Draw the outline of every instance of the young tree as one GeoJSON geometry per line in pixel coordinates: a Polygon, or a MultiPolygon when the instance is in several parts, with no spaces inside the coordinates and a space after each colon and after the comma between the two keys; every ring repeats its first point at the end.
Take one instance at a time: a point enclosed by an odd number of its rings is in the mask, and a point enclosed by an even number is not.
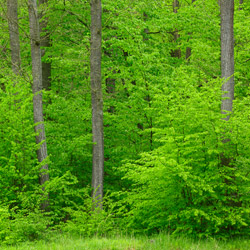
{"type": "Polygon", "coordinates": [[[91,89],[92,103],[92,123],[93,145],[93,158],[92,181],[92,196],[93,200],[96,204],[96,207],[102,208],[103,187],[104,169],[104,150],[103,127],[103,99],[102,95],[101,74],[101,52],[102,30],[102,26],[101,19],[102,13],[101,0],[91,0],[91,41],[90,64],[91,89]]]}
{"type": "Polygon", "coordinates": [[[18,16],[18,1],[16,0],[7,0],[7,9],[9,32],[10,41],[11,55],[12,69],[14,73],[14,74],[19,75],[20,73],[21,60],[20,51],[20,42],[19,35],[18,16]]]}
{"type": "MultiPolygon", "coordinates": [[[[228,112],[232,112],[234,95],[234,27],[233,23],[234,19],[234,0],[220,0],[221,22],[221,76],[225,81],[222,86],[223,96],[221,107],[221,112],[226,115],[228,112]]],[[[229,113],[224,120],[229,120],[230,116],[229,113]]]]}
{"type": "MultiPolygon", "coordinates": [[[[35,127],[35,131],[37,134],[36,138],[36,142],[39,147],[37,151],[37,156],[38,160],[41,164],[40,175],[40,184],[44,185],[45,182],[49,180],[48,168],[48,164],[42,163],[47,157],[47,149],[45,131],[43,115],[42,96],[41,89],[42,91],[42,67],[41,58],[40,41],[39,20],[37,10],[37,5],[36,0],[29,0],[28,4],[29,10],[30,29],[31,51],[32,65],[33,87],[33,108],[35,127]]],[[[41,203],[41,208],[44,210],[48,208],[48,197],[41,203]]]]}

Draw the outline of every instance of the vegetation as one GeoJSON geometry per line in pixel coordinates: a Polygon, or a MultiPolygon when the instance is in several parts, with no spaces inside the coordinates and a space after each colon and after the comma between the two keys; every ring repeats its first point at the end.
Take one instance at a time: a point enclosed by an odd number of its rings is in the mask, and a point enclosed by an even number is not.
{"type": "Polygon", "coordinates": [[[73,249],[76,250],[80,249],[93,250],[142,250],[146,249],[151,250],[159,250],[163,249],[176,250],[239,250],[237,249],[245,250],[249,250],[249,240],[242,239],[234,240],[230,240],[229,242],[216,240],[204,240],[196,241],[189,239],[181,237],[173,237],[163,234],[159,234],[161,235],[149,237],[143,236],[137,237],[129,236],[131,237],[118,235],[114,237],[106,237],[100,238],[96,237],[92,238],[85,238],[63,235],[65,236],[53,237],[52,236],[51,240],[46,240],[34,242],[27,242],[16,246],[12,246],[0,248],[2,250],[42,250],[46,249],[53,250],[69,250],[73,249]]]}
{"type": "Polygon", "coordinates": [[[62,244],[72,250],[72,245],[92,249],[174,249],[246,249],[250,242],[245,240],[225,241],[193,241],[213,238],[225,240],[234,237],[248,237],[250,232],[250,125],[249,121],[250,39],[250,0],[229,0],[220,0],[220,5],[215,0],[150,0],[116,0],[69,1],[61,0],[10,0],[0,2],[0,61],[0,244],[11,245],[27,241],[39,241],[20,245],[18,249],[40,249],[45,248],[60,249],[62,244]],[[44,243],[51,232],[80,236],[88,238],[58,238],[55,243],[44,243]],[[97,238],[106,235],[116,235],[118,231],[125,235],[132,231],[138,238],[97,238]],[[98,237],[88,241],[93,236],[98,237]]]}

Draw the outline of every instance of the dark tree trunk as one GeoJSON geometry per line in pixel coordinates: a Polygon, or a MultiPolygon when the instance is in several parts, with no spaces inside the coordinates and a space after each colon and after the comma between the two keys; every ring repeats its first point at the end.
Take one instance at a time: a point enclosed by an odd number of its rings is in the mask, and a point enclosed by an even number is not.
{"type": "MultiPolygon", "coordinates": [[[[187,47],[186,50],[186,55],[185,56],[186,60],[190,60],[189,59],[191,55],[192,49],[189,47],[187,47]]],[[[192,4],[193,3],[197,0],[192,0],[192,4]]],[[[190,33],[189,35],[191,35],[190,33]]]]}
{"type": "Polygon", "coordinates": [[[91,0],[91,49],[90,60],[91,72],[90,71],[91,78],[91,84],[92,106],[92,123],[93,145],[93,158],[92,181],[92,196],[93,200],[98,208],[102,208],[103,189],[104,167],[104,149],[103,126],[103,99],[102,95],[101,74],[101,52],[102,30],[102,24],[101,19],[102,13],[101,0],[91,0]]]}
{"type": "MultiPolygon", "coordinates": [[[[106,91],[110,96],[110,98],[114,98],[115,93],[116,81],[114,78],[106,78],[106,91]]],[[[115,108],[114,106],[110,106],[108,109],[109,114],[110,113],[114,113],[115,112],[115,108]]],[[[115,74],[117,73],[114,69],[113,73],[115,74]]]]}
{"type": "Polygon", "coordinates": [[[185,55],[186,60],[190,60],[189,59],[191,55],[192,50],[190,49],[192,48],[188,47],[186,49],[186,57],[185,55]]]}
{"type": "Polygon", "coordinates": [[[240,4],[239,10],[243,10],[242,9],[243,0],[240,0],[239,4],[240,4]]]}
{"type": "MultiPolygon", "coordinates": [[[[179,49],[177,49],[173,51],[172,50],[171,55],[172,57],[181,58],[181,50],[179,49]]],[[[173,3],[173,12],[176,13],[178,12],[178,9],[180,5],[179,6],[179,2],[178,0],[174,0],[173,3]]],[[[174,32],[174,42],[176,43],[178,39],[180,36],[177,29],[174,32]]]]}
{"type": "MultiPolygon", "coordinates": [[[[33,87],[33,104],[34,122],[35,124],[40,123],[37,125],[35,125],[35,131],[37,134],[36,139],[36,143],[41,145],[37,152],[37,157],[39,162],[43,162],[47,157],[47,149],[45,131],[43,115],[42,98],[42,92],[41,94],[42,86],[42,67],[41,58],[40,41],[39,20],[37,10],[37,5],[36,0],[29,0],[28,4],[29,10],[30,29],[31,49],[32,65],[33,87]]],[[[48,164],[42,164],[40,171],[40,184],[43,185],[47,181],[49,181],[48,164]]],[[[44,210],[48,209],[48,197],[44,197],[44,201],[42,202],[41,207],[44,210]]]]}
{"type": "MultiPolygon", "coordinates": [[[[43,36],[42,34],[41,39],[40,46],[42,47],[41,50],[41,56],[43,57],[45,54],[46,47],[47,48],[51,46],[49,33],[48,33],[47,29],[48,19],[46,18],[44,18],[44,10],[47,6],[48,4],[48,0],[39,0],[39,4],[42,8],[42,10],[40,16],[40,32],[43,32],[43,36]]],[[[43,89],[48,90],[51,88],[51,63],[49,62],[42,62],[42,83],[43,89]]]]}
{"type": "Polygon", "coordinates": [[[12,69],[15,75],[19,75],[20,74],[21,66],[20,45],[19,33],[18,18],[18,1],[16,0],[7,0],[7,10],[9,31],[10,43],[11,55],[12,69]]]}
{"type": "MultiPolygon", "coordinates": [[[[222,86],[223,96],[221,107],[221,112],[226,115],[228,112],[232,112],[233,107],[234,91],[234,29],[233,25],[234,17],[234,0],[220,0],[221,22],[221,76],[225,81],[222,86]]],[[[229,120],[230,116],[229,113],[224,120],[229,120]]]]}

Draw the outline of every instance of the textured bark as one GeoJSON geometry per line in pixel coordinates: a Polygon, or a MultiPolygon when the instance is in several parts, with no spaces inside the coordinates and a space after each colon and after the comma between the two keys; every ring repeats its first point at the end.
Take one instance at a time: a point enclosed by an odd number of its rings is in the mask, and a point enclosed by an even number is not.
{"type": "MultiPolygon", "coordinates": [[[[40,41],[39,20],[37,11],[37,7],[36,0],[29,0],[28,4],[29,10],[30,29],[31,49],[32,65],[33,87],[33,106],[34,122],[35,124],[40,123],[35,126],[35,132],[39,134],[36,137],[36,143],[41,144],[39,149],[37,151],[37,157],[39,162],[43,162],[47,157],[47,149],[45,131],[43,116],[42,97],[42,92],[41,94],[42,86],[42,67],[41,58],[40,41]]],[[[48,165],[44,164],[40,170],[40,184],[42,185],[49,180],[48,165]]],[[[48,197],[46,197],[44,202],[41,204],[41,208],[45,211],[48,207],[48,197]]]]}
{"type": "Polygon", "coordinates": [[[104,150],[103,127],[103,99],[102,95],[101,74],[101,52],[102,28],[101,17],[102,13],[101,0],[91,0],[91,48],[90,59],[91,73],[90,71],[91,79],[91,84],[92,106],[92,123],[93,145],[93,158],[92,181],[92,189],[93,191],[92,196],[93,200],[98,208],[102,208],[103,189],[104,167],[104,150]]]}
{"type": "MultiPolygon", "coordinates": [[[[42,48],[41,47],[41,52],[42,58],[45,54],[45,49],[51,46],[49,33],[48,33],[47,29],[48,19],[46,18],[44,18],[44,8],[47,7],[48,3],[48,0],[39,0],[39,5],[42,6],[43,10],[40,15],[40,33],[43,32],[43,36],[42,34],[41,39],[40,45],[42,48]]],[[[43,89],[48,90],[51,88],[51,63],[49,62],[42,62],[42,83],[43,89]]]]}
{"type": "MultiPolygon", "coordinates": [[[[221,24],[221,76],[225,81],[222,87],[222,92],[223,90],[221,109],[222,114],[227,114],[224,120],[228,121],[230,117],[230,113],[227,112],[232,112],[233,108],[234,90],[234,28],[233,24],[234,14],[234,0],[220,0],[221,24]]],[[[221,154],[221,164],[224,166],[230,166],[232,159],[224,154],[221,154]]],[[[225,145],[230,143],[230,139],[224,137],[222,141],[225,145]]],[[[224,181],[227,182],[227,180],[224,181]]]]}
{"type": "Polygon", "coordinates": [[[7,11],[8,19],[9,33],[10,41],[11,55],[12,69],[14,73],[14,74],[19,75],[20,73],[21,64],[20,47],[19,31],[18,20],[18,1],[16,0],[7,0],[7,11]]]}
{"type": "MultiPolygon", "coordinates": [[[[222,86],[223,96],[221,107],[221,112],[226,115],[228,112],[232,112],[233,107],[234,91],[234,32],[233,28],[234,12],[234,0],[220,0],[221,22],[221,76],[225,81],[222,86]]],[[[224,120],[229,120],[230,116],[229,114],[224,120]]]]}

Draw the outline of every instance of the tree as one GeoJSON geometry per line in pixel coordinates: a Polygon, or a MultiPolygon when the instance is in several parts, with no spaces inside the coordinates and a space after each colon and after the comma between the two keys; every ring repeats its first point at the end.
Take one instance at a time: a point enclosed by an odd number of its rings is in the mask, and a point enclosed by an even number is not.
{"type": "Polygon", "coordinates": [[[221,110],[222,114],[228,114],[224,120],[229,120],[230,116],[227,112],[232,112],[233,107],[234,91],[234,28],[233,24],[234,18],[234,0],[220,0],[221,22],[221,76],[225,81],[223,85],[222,84],[223,97],[221,106],[221,110]]]}
{"type": "Polygon", "coordinates": [[[243,0],[240,0],[239,4],[240,4],[239,10],[242,10],[243,0]]]}
{"type": "MultiPolygon", "coordinates": [[[[48,164],[44,162],[48,156],[47,152],[47,148],[45,132],[44,121],[43,117],[42,94],[41,89],[42,91],[42,69],[41,56],[40,43],[39,20],[37,10],[37,5],[36,0],[29,0],[28,4],[29,10],[30,31],[31,51],[32,65],[33,87],[32,86],[33,94],[33,111],[35,126],[35,131],[37,134],[36,138],[36,142],[39,147],[37,151],[37,157],[38,161],[41,165],[40,172],[40,183],[42,186],[43,191],[45,182],[49,180],[48,168],[48,164]]],[[[47,196],[41,205],[42,210],[48,209],[48,197],[47,196]]]]}
{"type": "MultiPolygon", "coordinates": [[[[180,4],[178,0],[174,0],[173,3],[173,12],[177,14],[178,10],[178,9],[180,6],[180,4]]],[[[173,51],[171,55],[174,57],[180,58],[181,56],[181,49],[177,49],[173,51]]],[[[176,44],[177,40],[181,37],[180,36],[177,29],[176,28],[173,34],[174,34],[174,41],[176,44]]]]}
{"type": "MultiPolygon", "coordinates": [[[[41,51],[42,57],[44,57],[46,52],[46,48],[50,47],[51,45],[50,40],[50,36],[47,30],[48,19],[49,18],[45,17],[44,8],[48,6],[48,0],[39,0],[39,6],[43,7],[42,8],[40,18],[40,32],[43,32],[43,36],[42,34],[41,39],[40,46],[42,47],[41,51]]],[[[43,61],[42,64],[42,83],[43,89],[48,90],[50,89],[51,85],[51,63],[47,61],[43,61]]]]}
{"type": "Polygon", "coordinates": [[[97,207],[102,208],[103,187],[104,169],[104,149],[103,126],[103,99],[102,95],[101,74],[101,52],[102,30],[101,16],[102,13],[101,0],[91,0],[91,41],[90,64],[91,90],[92,102],[92,123],[93,145],[93,155],[92,184],[92,197],[97,207]]]}
{"type": "Polygon", "coordinates": [[[14,73],[14,74],[19,75],[20,73],[21,60],[20,51],[20,42],[19,35],[18,16],[18,1],[16,0],[7,0],[7,7],[9,31],[10,43],[11,53],[12,69],[14,73]]]}
{"type": "MultiPolygon", "coordinates": [[[[186,60],[190,60],[188,59],[190,58],[192,49],[189,47],[187,47],[186,50],[186,57],[185,55],[186,60]]],[[[192,4],[193,3],[197,0],[192,0],[192,4]]]]}

